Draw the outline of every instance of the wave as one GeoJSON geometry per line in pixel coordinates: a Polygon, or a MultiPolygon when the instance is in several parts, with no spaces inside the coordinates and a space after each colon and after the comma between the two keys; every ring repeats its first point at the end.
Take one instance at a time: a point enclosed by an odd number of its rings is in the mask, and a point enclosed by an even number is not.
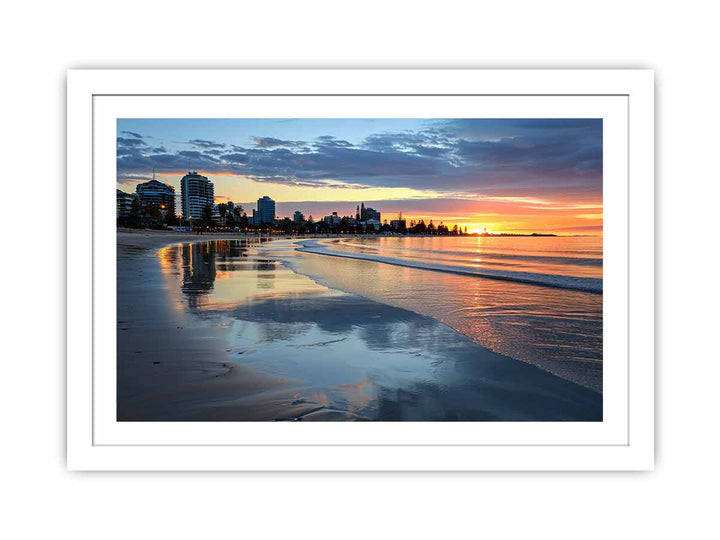
{"type": "Polygon", "coordinates": [[[507,281],[601,294],[603,290],[602,279],[582,277],[509,271],[480,268],[471,269],[444,264],[422,261],[411,260],[372,254],[333,250],[320,240],[300,241],[301,247],[295,249],[301,252],[336,257],[372,261],[397,266],[476,277],[507,281]]]}
{"type": "MultiPolygon", "coordinates": [[[[489,261],[498,259],[503,260],[529,261],[536,262],[554,264],[585,266],[603,266],[603,258],[597,257],[595,252],[587,251],[564,251],[564,253],[573,253],[587,256],[572,257],[553,255],[533,255],[534,250],[515,250],[521,252],[517,254],[482,248],[482,252],[478,254],[489,261]]],[[[401,247],[376,246],[339,240],[334,240],[330,242],[346,247],[356,248],[362,253],[388,252],[407,253],[407,248],[401,247]]],[[[477,254],[475,250],[466,250],[462,251],[452,250],[443,250],[439,252],[435,250],[413,247],[411,252],[419,254],[427,254],[440,255],[452,261],[449,257],[454,256],[460,257],[459,261],[464,257],[477,254]]]]}

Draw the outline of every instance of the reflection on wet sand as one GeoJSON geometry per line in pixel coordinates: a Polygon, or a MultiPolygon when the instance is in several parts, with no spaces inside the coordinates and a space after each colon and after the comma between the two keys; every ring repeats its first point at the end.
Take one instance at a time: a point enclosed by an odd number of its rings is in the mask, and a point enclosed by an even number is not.
{"type": "MultiPolygon", "coordinates": [[[[155,345],[155,356],[165,371],[148,368],[149,363],[138,364],[126,344],[118,344],[119,419],[152,420],[602,420],[602,396],[529,365],[489,351],[432,318],[321,286],[280,262],[235,240],[166,247],[158,253],[169,312],[156,309],[153,322],[173,337],[172,355],[162,352],[162,345],[155,345]],[[187,374],[197,365],[205,366],[201,376],[187,374]],[[263,384],[250,382],[259,377],[263,384]]],[[[134,346],[160,337],[135,327],[127,340],[134,346]]],[[[131,303],[119,303],[119,309],[133,310],[131,303]]],[[[131,287],[118,287],[132,297],[131,287]]]]}

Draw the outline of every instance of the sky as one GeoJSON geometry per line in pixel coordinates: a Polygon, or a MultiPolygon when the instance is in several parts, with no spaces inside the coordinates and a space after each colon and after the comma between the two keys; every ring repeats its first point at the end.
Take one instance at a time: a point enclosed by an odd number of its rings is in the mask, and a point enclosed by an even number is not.
{"type": "Polygon", "coordinates": [[[383,219],[395,219],[401,211],[404,218],[467,227],[469,232],[552,232],[562,234],[602,234],[602,119],[117,119],[117,188],[131,193],[137,184],[152,178],[154,168],[157,180],[173,185],[179,195],[181,178],[190,169],[207,176],[215,185],[216,202],[232,201],[241,204],[249,214],[260,196],[267,195],[277,201],[277,215],[291,217],[296,209],[317,220],[332,212],[353,217],[360,202],[382,212],[383,219]]]}

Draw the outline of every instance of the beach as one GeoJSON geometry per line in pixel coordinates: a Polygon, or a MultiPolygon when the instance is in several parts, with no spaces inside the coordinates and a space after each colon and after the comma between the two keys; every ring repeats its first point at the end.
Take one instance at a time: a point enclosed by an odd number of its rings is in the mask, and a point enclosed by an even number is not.
{"type": "MultiPolygon", "coordinates": [[[[145,231],[120,231],[117,238],[118,302],[118,421],[311,421],[337,420],[414,421],[602,421],[602,394],[588,387],[483,346],[455,328],[404,301],[385,300],[369,288],[355,291],[345,283],[327,283],[312,265],[337,268],[341,276],[349,275],[340,258],[299,252],[301,239],[264,242],[231,235],[196,235],[185,233],[145,231]]],[[[354,271],[369,274],[371,268],[389,265],[371,261],[352,261],[354,271]]],[[[421,269],[402,269],[406,272],[432,273],[421,269]]]]}

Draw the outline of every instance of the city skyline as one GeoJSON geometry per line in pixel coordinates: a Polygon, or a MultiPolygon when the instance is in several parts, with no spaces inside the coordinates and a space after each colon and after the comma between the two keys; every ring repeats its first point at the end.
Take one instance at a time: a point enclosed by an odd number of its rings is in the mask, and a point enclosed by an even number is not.
{"type": "Polygon", "coordinates": [[[351,217],[360,201],[381,211],[385,219],[401,213],[408,220],[421,218],[468,227],[469,232],[546,232],[602,234],[602,120],[596,119],[228,119],[118,119],[117,188],[133,192],[137,184],[151,179],[153,167],[157,179],[174,187],[179,194],[180,180],[189,170],[196,170],[215,184],[215,203],[231,201],[242,204],[250,215],[256,200],[266,195],[277,201],[277,216],[291,218],[296,209],[317,219],[334,212],[351,217]]]}

